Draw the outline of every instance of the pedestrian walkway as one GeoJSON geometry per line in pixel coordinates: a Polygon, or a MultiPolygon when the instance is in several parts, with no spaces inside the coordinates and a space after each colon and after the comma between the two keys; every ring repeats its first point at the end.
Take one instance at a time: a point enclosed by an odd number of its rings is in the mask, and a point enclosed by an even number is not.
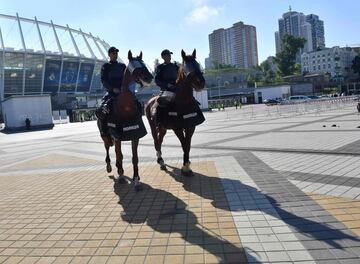
{"type": "MultiPolygon", "coordinates": [[[[221,112],[206,113],[206,122],[198,127],[193,138],[191,154],[193,177],[181,176],[182,150],[174,134],[169,131],[165,138],[162,152],[168,169],[163,172],[156,163],[155,153],[150,135],[140,140],[139,151],[139,170],[144,189],[137,193],[132,186],[131,145],[126,142],[123,147],[128,182],[120,185],[115,172],[107,173],[105,169],[105,152],[94,122],[57,125],[53,130],[13,134],[0,134],[0,263],[215,263],[360,263],[360,128],[360,120],[355,107],[288,117],[242,115],[241,109],[227,109],[221,112]]],[[[115,156],[112,152],[113,165],[115,156]]]]}

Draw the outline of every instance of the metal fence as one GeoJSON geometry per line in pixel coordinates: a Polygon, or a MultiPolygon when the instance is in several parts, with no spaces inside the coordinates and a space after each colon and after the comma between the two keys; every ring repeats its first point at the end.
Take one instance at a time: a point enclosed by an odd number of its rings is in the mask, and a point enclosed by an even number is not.
{"type": "Polygon", "coordinates": [[[273,117],[289,117],[312,113],[316,115],[320,115],[323,112],[336,110],[348,108],[353,108],[354,111],[356,111],[356,104],[360,97],[350,96],[340,97],[326,99],[316,100],[312,100],[307,102],[278,105],[273,105],[269,106],[263,105],[248,105],[244,106],[239,110],[238,114],[246,118],[251,118],[262,117],[266,116],[273,117]]]}

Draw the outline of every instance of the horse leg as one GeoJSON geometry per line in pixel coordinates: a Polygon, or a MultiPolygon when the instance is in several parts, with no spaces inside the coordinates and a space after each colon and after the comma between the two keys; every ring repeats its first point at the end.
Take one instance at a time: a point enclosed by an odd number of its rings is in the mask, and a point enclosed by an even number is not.
{"type": "Polygon", "coordinates": [[[106,156],[105,160],[106,164],[106,169],[109,174],[112,170],[111,161],[109,153],[109,149],[112,144],[112,142],[111,138],[107,137],[102,137],[106,151],[106,156]]]}
{"type": "Polygon", "coordinates": [[[123,176],[124,172],[122,163],[123,161],[123,155],[121,149],[121,141],[117,140],[115,140],[115,145],[116,159],[116,163],[117,171],[119,176],[118,177],[118,182],[121,183],[125,183],[126,181],[124,177],[123,176]]]}
{"type": "Polygon", "coordinates": [[[195,130],[195,127],[189,127],[191,128],[186,128],[184,132],[185,136],[184,144],[185,144],[183,160],[183,164],[185,172],[192,174],[192,169],[191,171],[190,165],[191,163],[189,158],[191,146],[191,140],[195,130]]]}
{"type": "Polygon", "coordinates": [[[157,162],[160,166],[161,169],[164,170],[166,169],[163,158],[162,157],[161,147],[163,140],[164,137],[166,133],[166,129],[161,127],[157,128],[155,122],[150,118],[148,118],[152,135],[156,152],[157,158],[157,162]]]}
{"type": "Polygon", "coordinates": [[[167,131],[165,128],[159,128],[158,134],[157,137],[158,145],[156,149],[157,153],[157,162],[160,166],[161,170],[166,170],[165,162],[164,161],[162,157],[161,147],[163,142],[164,137],[167,131]]]}
{"type": "Polygon", "coordinates": [[[140,177],[139,178],[138,167],[138,148],[139,140],[137,139],[138,140],[133,140],[131,141],[132,145],[132,155],[133,173],[133,180],[135,188],[136,192],[137,191],[141,190],[140,177]]]}
{"type": "Polygon", "coordinates": [[[185,136],[184,131],[183,129],[173,129],[174,132],[180,141],[183,151],[183,166],[181,170],[182,174],[185,176],[190,176],[192,172],[190,168],[189,160],[188,156],[186,140],[185,136]]]}
{"type": "Polygon", "coordinates": [[[106,150],[106,159],[105,157],[106,165],[106,169],[109,174],[112,170],[111,161],[109,153],[109,150],[110,146],[105,146],[106,150]]]}

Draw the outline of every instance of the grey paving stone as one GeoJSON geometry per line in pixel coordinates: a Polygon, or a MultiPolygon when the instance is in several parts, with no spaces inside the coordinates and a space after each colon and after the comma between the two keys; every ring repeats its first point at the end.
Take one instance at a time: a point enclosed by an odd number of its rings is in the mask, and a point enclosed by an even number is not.
{"type": "Polygon", "coordinates": [[[342,263],[338,260],[334,259],[332,260],[317,260],[316,262],[319,264],[337,264],[342,263]]]}
{"type": "Polygon", "coordinates": [[[344,264],[358,264],[359,262],[359,258],[356,258],[352,259],[343,259],[339,260],[339,263],[344,264]]]}
{"type": "Polygon", "coordinates": [[[270,262],[278,262],[289,261],[291,260],[289,256],[288,256],[286,252],[282,251],[267,251],[266,253],[270,262]]]}
{"type": "Polygon", "coordinates": [[[306,251],[287,251],[287,253],[292,261],[309,261],[313,260],[311,255],[306,251]]]}
{"type": "Polygon", "coordinates": [[[329,249],[329,250],[332,254],[336,256],[337,259],[349,259],[356,258],[359,256],[357,255],[349,249],[345,248],[342,249],[329,249]]]}
{"type": "Polygon", "coordinates": [[[308,251],[314,259],[319,260],[332,260],[336,259],[336,255],[335,257],[329,250],[321,249],[310,249],[308,251]]]}

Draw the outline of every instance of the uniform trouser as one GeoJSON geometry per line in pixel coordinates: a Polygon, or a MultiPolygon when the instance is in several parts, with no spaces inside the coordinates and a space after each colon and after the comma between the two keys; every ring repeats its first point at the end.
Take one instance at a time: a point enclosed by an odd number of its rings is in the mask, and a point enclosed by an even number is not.
{"type": "Polygon", "coordinates": [[[108,114],[105,113],[110,111],[109,110],[111,109],[113,100],[113,95],[108,93],[106,93],[103,97],[100,106],[96,109],[95,113],[97,117],[100,121],[98,124],[99,126],[100,133],[103,135],[107,134],[107,122],[108,114]],[[106,106],[107,110],[107,111],[104,110],[106,106]]]}
{"type": "Polygon", "coordinates": [[[110,108],[111,110],[112,104],[112,103],[114,95],[112,94],[106,93],[103,97],[101,101],[100,105],[96,110],[96,115],[98,118],[99,119],[104,119],[108,116],[104,113],[109,112],[110,108]],[[105,108],[107,108],[107,111],[105,111],[105,108]]]}

